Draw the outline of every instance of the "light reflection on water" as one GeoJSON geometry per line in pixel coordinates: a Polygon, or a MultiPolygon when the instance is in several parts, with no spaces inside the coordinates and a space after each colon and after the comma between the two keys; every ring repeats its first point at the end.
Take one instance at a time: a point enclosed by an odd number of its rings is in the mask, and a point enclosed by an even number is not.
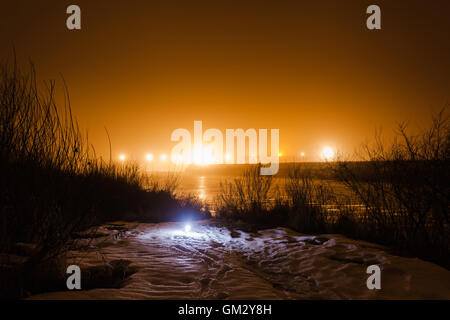
{"type": "Polygon", "coordinates": [[[214,199],[220,192],[220,181],[231,180],[231,177],[204,175],[200,176],[188,175],[181,175],[180,182],[178,193],[191,194],[198,196],[202,200],[206,201],[207,203],[211,203],[214,199]]]}
{"type": "Polygon", "coordinates": [[[207,191],[206,193],[205,178],[206,180],[205,176],[200,176],[199,179],[198,188],[198,192],[197,192],[200,199],[204,200],[208,200],[206,198],[207,191]]]}

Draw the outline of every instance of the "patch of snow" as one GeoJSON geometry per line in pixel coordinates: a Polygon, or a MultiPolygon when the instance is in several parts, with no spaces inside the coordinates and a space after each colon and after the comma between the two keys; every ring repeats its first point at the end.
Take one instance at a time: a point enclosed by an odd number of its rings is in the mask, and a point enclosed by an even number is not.
{"type": "Polygon", "coordinates": [[[126,280],[122,288],[100,288],[88,290],[46,293],[30,297],[34,299],[450,299],[450,272],[442,267],[414,258],[408,258],[391,255],[380,246],[361,241],[352,240],[339,235],[306,236],[285,228],[279,228],[250,233],[239,230],[231,230],[212,221],[192,222],[192,230],[185,232],[183,223],[137,224],[122,223],[128,230],[119,234],[112,228],[102,228],[101,232],[109,233],[109,237],[90,239],[90,245],[69,252],[70,264],[78,264],[82,269],[101,265],[108,261],[123,259],[128,260],[137,271],[126,280]],[[381,290],[370,290],[366,287],[367,267],[375,263],[381,267],[381,290]]]}

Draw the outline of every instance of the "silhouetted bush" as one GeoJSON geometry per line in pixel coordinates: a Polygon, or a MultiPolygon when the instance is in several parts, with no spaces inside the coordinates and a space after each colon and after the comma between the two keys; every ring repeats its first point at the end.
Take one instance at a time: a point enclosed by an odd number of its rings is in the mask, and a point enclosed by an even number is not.
{"type": "Polygon", "coordinates": [[[90,226],[112,220],[163,221],[180,219],[181,214],[188,211],[192,219],[208,216],[200,210],[202,206],[193,198],[180,199],[173,194],[176,183],[172,180],[162,184],[143,174],[136,163],[116,163],[97,158],[93,149],[73,118],[67,92],[65,96],[65,104],[62,108],[57,106],[55,96],[55,81],[47,82],[43,88],[38,87],[33,66],[23,74],[15,64],[0,66],[0,252],[1,259],[0,268],[0,296],[23,296],[32,286],[26,274],[34,274],[41,264],[58,256],[66,247],[67,242],[73,234],[90,226]],[[21,243],[33,248],[20,262],[10,257],[21,256],[18,247],[21,243]],[[10,286],[4,285],[7,278],[10,286]]]}
{"type": "Polygon", "coordinates": [[[302,232],[322,232],[326,227],[328,215],[326,205],[333,200],[333,193],[327,187],[314,182],[309,170],[305,169],[301,164],[291,166],[282,186],[274,186],[272,176],[260,176],[260,165],[256,165],[247,169],[242,176],[231,181],[220,183],[221,191],[219,196],[216,200],[217,214],[220,217],[239,219],[268,226],[283,226],[290,227],[302,232]]]}
{"type": "Polygon", "coordinates": [[[378,137],[373,145],[365,144],[360,156],[362,161],[339,161],[335,167],[336,177],[350,189],[356,198],[364,207],[364,230],[365,238],[370,238],[385,244],[393,245],[406,252],[418,255],[426,259],[437,261],[449,266],[450,248],[449,218],[450,180],[449,158],[450,152],[450,123],[445,109],[432,118],[431,126],[418,135],[409,135],[404,124],[399,125],[399,135],[392,144],[388,146],[378,137]],[[366,226],[370,226],[370,230],[366,230],[366,226]]]}

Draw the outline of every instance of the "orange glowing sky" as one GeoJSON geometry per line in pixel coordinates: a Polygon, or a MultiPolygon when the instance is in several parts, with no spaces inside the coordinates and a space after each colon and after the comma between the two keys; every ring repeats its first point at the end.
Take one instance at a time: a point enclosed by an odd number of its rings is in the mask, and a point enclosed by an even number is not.
{"type": "Polygon", "coordinates": [[[72,107],[82,127],[89,129],[89,137],[99,154],[107,155],[109,149],[104,127],[108,128],[112,140],[114,157],[123,154],[141,160],[150,152],[156,158],[171,150],[170,133],[177,128],[193,129],[193,120],[202,120],[205,128],[280,128],[280,149],[286,157],[295,157],[302,151],[312,160],[317,160],[323,146],[328,145],[349,153],[378,128],[390,133],[398,121],[407,120],[414,126],[424,122],[432,111],[438,110],[450,101],[450,25],[448,1],[375,1],[382,9],[382,31],[370,31],[365,28],[366,8],[374,1],[136,1],[85,1],[37,1],[19,0],[3,5],[0,15],[1,58],[10,57],[14,46],[19,61],[34,60],[40,79],[56,79],[62,72],[70,90],[72,107]],[[68,31],[65,27],[65,7],[76,2],[82,8],[82,31],[68,31]]]}

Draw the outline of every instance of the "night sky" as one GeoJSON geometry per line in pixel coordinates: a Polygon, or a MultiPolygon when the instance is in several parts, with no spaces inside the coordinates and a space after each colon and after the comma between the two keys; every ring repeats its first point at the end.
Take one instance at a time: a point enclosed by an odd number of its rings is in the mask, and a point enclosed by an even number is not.
{"type": "Polygon", "coordinates": [[[323,145],[330,145],[344,152],[352,152],[365,138],[372,137],[379,127],[389,136],[398,121],[408,121],[413,128],[424,123],[432,111],[437,111],[450,102],[450,1],[260,1],[189,1],[111,0],[79,1],[45,0],[35,1],[23,0],[9,1],[3,0],[0,9],[1,60],[10,60],[14,47],[20,64],[26,64],[30,58],[35,63],[39,80],[59,79],[62,74],[69,88],[73,111],[99,154],[108,154],[108,140],[104,129],[106,125],[111,135],[114,156],[123,152],[139,160],[147,153],[169,153],[171,148],[170,135],[175,128],[186,128],[193,131],[193,120],[203,120],[203,128],[280,128],[280,150],[288,157],[293,157],[303,150],[313,161],[323,145]],[[66,27],[66,7],[71,4],[80,5],[82,12],[82,30],[70,32],[66,27]],[[382,14],[382,30],[369,31],[366,27],[366,8],[372,4],[380,5],[382,14]]]}

